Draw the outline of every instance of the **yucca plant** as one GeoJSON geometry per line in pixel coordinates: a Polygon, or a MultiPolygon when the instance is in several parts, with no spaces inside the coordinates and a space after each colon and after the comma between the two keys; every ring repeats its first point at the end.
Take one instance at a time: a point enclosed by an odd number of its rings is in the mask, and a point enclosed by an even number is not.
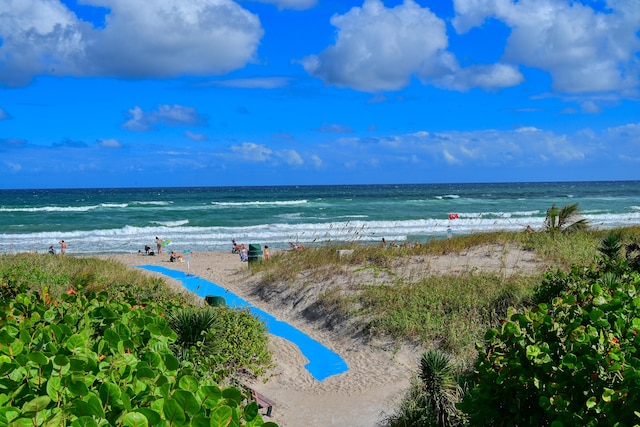
{"type": "Polygon", "coordinates": [[[418,381],[414,381],[410,390],[396,413],[386,419],[387,427],[424,427],[428,426],[441,427],[451,427],[463,425],[462,413],[456,408],[456,404],[460,401],[462,393],[461,389],[456,379],[456,372],[449,356],[438,350],[430,350],[422,354],[420,364],[420,370],[418,376],[418,381]]]}
{"type": "Polygon", "coordinates": [[[197,346],[202,357],[217,353],[218,347],[215,340],[207,339],[207,335],[213,330],[221,326],[215,309],[211,307],[189,307],[180,308],[171,313],[168,317],[168,322],[170,327],[177,335],[175,346],[177,355],[183,358],[187,357],[192,346],[197,346]]]}
{"type": "Polygon", "coordinates": [[[581,217],[579,207],[577,203],[566,205],[559,209],[554,203],[551,208],[547,210],[546,217],[544,223],[544,229],[552,233],[559,232],[567,233],[568,232],[574,232],[588,228],[588,221],[581,217]]]}
{"type": "Polygon", "coordinates": [[[620,257],[620,252],[623,246],[621,233],[616,231],[608,233],[602,240],[598,250],[605,260],[610,262],[618,260],[620,257]]]}

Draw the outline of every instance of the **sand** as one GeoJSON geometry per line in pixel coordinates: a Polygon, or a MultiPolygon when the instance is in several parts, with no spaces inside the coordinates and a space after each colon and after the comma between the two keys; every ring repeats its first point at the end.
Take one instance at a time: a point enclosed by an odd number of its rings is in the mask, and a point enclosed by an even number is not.
{"type": "MultiPolygon", "coordinates": [[[[276,403],[271,417],[264,416],[265,421],[274,421],[282,427],[325,426],[374,427],[396,408],[409,386],[410,376],[416,371],[423,349],[381,341],[367,342],[353,335],[348,325],[329,328],[321,321],[310,322],[301,312],[313,302],[284,298],[261,298],[255,291],[256,279],[248,270],[247,264],[240,261],[239,256],[226,252],[193,253],[190,263],[169,262],[167,254],[152,256],[133,254],[108,256],[132,267],[151,264],[190,273],[222,286],[259,308],[292,325],[339,354],[348,365],[348,372],[328,378],[321,382],[314,379],[304,367],[308,361],[293,343],[270,334],[270,347],[273,352],[275,367],[264,379],[250,384],[276,403]]],[[[517,249],[484,247],[460,255],[409,260],[403,268],[412,269],[406,274],[435,274],[477,270],[491,270],[509,274],[519,270],[534,270],[538,266],[531,254],[517,249]]],[[[179,282],[163,276],[171,286],[184,290],[179,282]]],[[[307,300],[313,296],[304,295],[307,300]]],[[[156,274],[143,269],[148,274],[156,274]]]]}

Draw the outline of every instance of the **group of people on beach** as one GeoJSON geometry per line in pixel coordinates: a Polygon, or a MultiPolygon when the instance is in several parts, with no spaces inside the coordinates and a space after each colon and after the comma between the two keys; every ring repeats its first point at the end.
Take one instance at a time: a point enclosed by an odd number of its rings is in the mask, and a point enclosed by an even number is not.
{"type": "MultiPolygon", "coordinates": [[[[60,240],[62,241],[59,241],[60,247],[60,254],[62,255],[66,255],[67,244],[64,240],[60,240]]],[[[56,254],[56,251],[54,246],[52,245],[50,245],[48,249],[48,252],[51,254],[56,254]]]]}

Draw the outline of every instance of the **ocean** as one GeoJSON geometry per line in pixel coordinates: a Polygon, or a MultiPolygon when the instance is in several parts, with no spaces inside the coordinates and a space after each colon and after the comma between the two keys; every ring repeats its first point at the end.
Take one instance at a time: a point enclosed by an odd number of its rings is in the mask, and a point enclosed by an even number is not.
{"type": "Polygon", "coordinates": [[[529,225],[535,230],[541,229],[547,208],[576,203],[593,227],[605,229],[640,224],[640,181],[617,182],[498,183],[486,184],[340,185],[306,186],[149,188],[0,190],[0,253],[45,252],[50,245],[60,249],[59,240],[67,241],[67,254],[89,254],[132,253],[154,244],[155,237],[171,241],[169,249],[198,251],[231,250],[231,238],[241,243],[268,245],[272,248],[288,248],[291,241],[310,246],[334,242],[376,243],[385,238],[387,242],[422,242],[445,237],[449,225],[455,235],[501,230],[520,231],[529,225]],[[457,218],[449,219],[449,214],[457,214],[457,218]]]}

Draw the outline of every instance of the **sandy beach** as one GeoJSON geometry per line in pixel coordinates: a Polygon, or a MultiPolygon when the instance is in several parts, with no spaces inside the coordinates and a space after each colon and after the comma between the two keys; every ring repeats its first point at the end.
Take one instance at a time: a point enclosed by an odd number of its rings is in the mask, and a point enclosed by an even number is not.
{"type": "MultiPolygon", "coordinates": [[[[256,280],[249,271],[247,264],[240,261],[239,257],[228,252],[196,252],[189,263],[170,262],[167,254],[152,256],[134,254],[112,255],[108,257],[135,268],[141,265],[157,265],[193,274],[225,288],[279,319],[287,322],[339,354],[350,368],[346,373],[330,377],[321,382],[314,379],[305,368],[307,360],[295,345],[284,339],[270,335],[270,346],[273,352],[275,367],[266,377],[251,385],[276,403],[271,417],[263,417],[285,427],[314,426],[336,426],[369,427],[375,426],[398,405],[408,387],[410,377],[417,367],[422,348],[400,347],[388,342],[366,342],[350,333],[348,326],[330,329],[321,326],[323,322],[310,322],[301,315],[306,303],[291,304],[276,298],[262,299],[254,292],[256,280]]],[[[529,253],[516,250],[505,251],[489,248],[481,248],[472,252],[454,256],[434,257],[427,263],[415,263],[427,273],[450,272],[470,269],[499,270],[507,274],[516,270],[535,268],[536,263],[529,253]]],[[[180,283],[164,276],[172,286],[184,289],[180,283]]]]}

